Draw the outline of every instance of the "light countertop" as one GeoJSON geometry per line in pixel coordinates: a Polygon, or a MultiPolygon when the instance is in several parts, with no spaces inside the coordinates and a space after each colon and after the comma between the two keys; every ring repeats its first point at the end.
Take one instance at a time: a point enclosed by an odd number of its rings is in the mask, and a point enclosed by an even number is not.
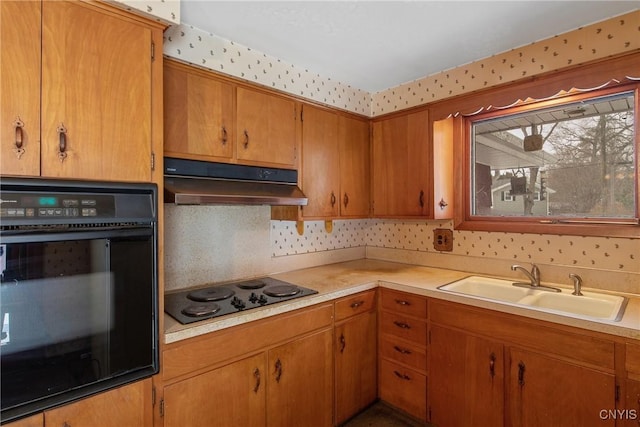
{"type": "Polygon", "coordinates": [[[440,299],[522,316],[619,336],[631,339],[640,339],[640,297],[633,295],[624,295],[630,298],[623,317],[619,322],[594,319],[590,320],[545,312],[512,304],[496,302],[451,293],[437,289],[440,286],[475,274],[466,272],[367,259],[352,261],[303,269],[272,275],[272,277],[316,290],[317,294],[255,309],[186,325],[182,325],[165,313],[165,340],[167,344],[237,325],[317,304],[378,287],[389,288],[440,299]]]}

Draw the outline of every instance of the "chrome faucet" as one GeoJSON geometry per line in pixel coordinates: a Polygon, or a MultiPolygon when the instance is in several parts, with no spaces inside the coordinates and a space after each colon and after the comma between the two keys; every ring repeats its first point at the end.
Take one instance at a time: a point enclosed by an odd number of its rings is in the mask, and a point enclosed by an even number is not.
{"type": "Polygon", "coordinates": [[[530,272],[522,266],[517,264],[511,266],[511,270],[514,271],[518,270],[524,273],[530,281],[530,283],[521,282],[517,282],[513,283],[513,286],[524,287],[535,289],[557,292],[561,292],[561,290],[557,288],[546,286],[540,284],[540,271],[538,267],[534,264],[532,264],[532,268],[530,272]]]}
{"type": "Polygon", "coordinates": [[[583,295],[581,291],[582,284],[582,280],[580,276],[576,274],[571,273],[569,276],[573,281],[574,289],[574,293],[573,291],[572,295],[580,296],[584,296],[583,295]]]}

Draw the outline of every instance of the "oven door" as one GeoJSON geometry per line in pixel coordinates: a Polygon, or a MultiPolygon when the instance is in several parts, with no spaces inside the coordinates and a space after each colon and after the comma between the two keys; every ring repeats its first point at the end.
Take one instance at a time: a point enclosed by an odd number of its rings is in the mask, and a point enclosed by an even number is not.
{"type": "Polygon", "coordinates": [[[157,301],[154,227],[143,227],[88,231],[50,232],[2,237],[0,244],[0,320],[2,324],[0,344],[2,420],[6,421],[120,384],[157,373],[158,362],[157,301]]]}

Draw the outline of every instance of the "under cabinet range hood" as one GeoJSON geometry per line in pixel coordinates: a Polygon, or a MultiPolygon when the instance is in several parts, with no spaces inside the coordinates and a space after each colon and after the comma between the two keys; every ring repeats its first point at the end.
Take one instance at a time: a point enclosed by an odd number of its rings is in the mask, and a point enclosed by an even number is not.
{"type": "Polygon", "coordinates": [[[180,205],[238,204],[243,205],[283,205],[298,206],[307,205],[307,198],[297,185],[298,172],[295,170],[210,162],[164,157],[164,184],[165,202],[180,205]]]}

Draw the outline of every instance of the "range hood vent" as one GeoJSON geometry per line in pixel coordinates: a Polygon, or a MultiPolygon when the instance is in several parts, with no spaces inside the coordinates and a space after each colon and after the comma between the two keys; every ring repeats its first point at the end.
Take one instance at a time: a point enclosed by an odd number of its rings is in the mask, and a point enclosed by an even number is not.
{"type": "Polygon", "coordinates": [[[243,205],[282,205],[301,206],[307,204],[307,198],[297,185],[298,172],[293,170],[208,162],[164,157],[164,164],[165,177],[164,182],[165,202],[180,205],[238,204],[243,205]]]}

